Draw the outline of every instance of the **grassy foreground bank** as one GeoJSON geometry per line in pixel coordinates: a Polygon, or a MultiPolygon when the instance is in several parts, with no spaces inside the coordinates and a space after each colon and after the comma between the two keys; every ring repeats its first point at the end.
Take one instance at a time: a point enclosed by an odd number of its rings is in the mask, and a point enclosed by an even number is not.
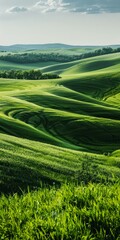
{"type": "Polygon", "coordinates": [[[39,191],[29,192],[20,196],[17,193],[13,196],[9,196],[8,198],[3,195],[0,199],[1,210],[0,211],[0,239],[29,240],[37,239],[46,240],[61,240],[65,239],[67,240],[71,239],[78,240],[76,239],[87,240],[113,240],[111,239],[120,240],[120,222],[119,218],[120,214],[120,196],[119,185],[115,184],[114,186],[107,186],[100,184],[92,184],[90,183],[86,186],[82,185],[80,186],[76,186],[72,184],[66,185],[64,184],[61,188],[57,189],[54,185],[51,189],[46,188],[38,190],[39,191]]]}

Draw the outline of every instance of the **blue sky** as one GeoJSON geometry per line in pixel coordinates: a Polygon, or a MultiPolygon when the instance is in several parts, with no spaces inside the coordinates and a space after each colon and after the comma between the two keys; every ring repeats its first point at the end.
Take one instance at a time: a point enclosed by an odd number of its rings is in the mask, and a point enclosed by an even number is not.
{"type": "Polygon", "coordinates": [[[120,0],[53,0],[46,0],[48,1],[40,0],[0,0],[0,45],[6,45],[18,43],[39,43],[58,42],[70,44],[89,45],[99,45],[120,44],[120,0]]]}

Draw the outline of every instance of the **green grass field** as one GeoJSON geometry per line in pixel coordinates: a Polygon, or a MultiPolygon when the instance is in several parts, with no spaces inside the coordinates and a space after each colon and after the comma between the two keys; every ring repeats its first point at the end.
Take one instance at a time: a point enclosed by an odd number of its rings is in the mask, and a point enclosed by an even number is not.
{"type": "Polygon", "coordinates": [[[120,105],[120,53],[102,56],[66,63],[57,64],[54,62],[43,64],[22,65],[0,62],[0,69],[24,69],[39,68],[44,72],[52,72],[59,73],[62,78],[53,80],[24,80],[0,79],[0,189],[2,194],[0,200],[1,211],[0,218],[0,239],[44,239],[56,239],[60,240],[69,239],[96,240],[120,240],[120,207],[119,203],[120,199],[119,193],[120,187],[120,105]]]}

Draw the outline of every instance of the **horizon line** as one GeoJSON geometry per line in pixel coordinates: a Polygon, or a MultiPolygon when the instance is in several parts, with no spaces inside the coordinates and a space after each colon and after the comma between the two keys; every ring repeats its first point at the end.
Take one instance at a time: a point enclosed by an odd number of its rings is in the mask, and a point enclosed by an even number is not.
{"type": "Polygon", "coordinates": [[[8,47],[18,45],[27,45],[25,46],[30,45],[52,45],[56,44],[72,46],[80,47],[89,46],[87,47],[98,46],[113,46],[120,45],[120,43],[116,43],[106,44],[74,44],[70,43],[72,44],[67,43],[57,42],[49,42],[45,43],[20,43],[6,44],[7,45],[0,44],[1,47],[8,47]]]}

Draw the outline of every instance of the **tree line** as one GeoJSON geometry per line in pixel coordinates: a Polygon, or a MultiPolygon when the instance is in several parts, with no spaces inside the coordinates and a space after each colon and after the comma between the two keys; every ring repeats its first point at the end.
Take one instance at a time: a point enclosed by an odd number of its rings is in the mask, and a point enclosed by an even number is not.
{"type": "Polygon", "coordinates": [[[18,79],[25,79],[34,80],[49,79],[53,79],[60,78],[60,76],[56,74],[41,74],[43,73],[39,70],[8,70],[10,71],[6,70],[4,71],[0,71],[0,78],[18,79]]]}
{"type": "Polygon", "coordinates": [[[81,54],[74,55],[60,54],[55,52],[51,53],[27,53],[29,52],[23,53],[16,53],[14,54],[10,53],[6,55],[2,55],[0,56],[0,60],[3,60],[11,62],[25,64],[29,63],[46,62],[52,61],[59,62],[68,62],[76,60],[78,60],[91,57],[107,54],[115,53],[120,52],[120,48],[112,49],[114,48],[108,47],[104,47],[104,48],[89,52],[81,54]]]}

